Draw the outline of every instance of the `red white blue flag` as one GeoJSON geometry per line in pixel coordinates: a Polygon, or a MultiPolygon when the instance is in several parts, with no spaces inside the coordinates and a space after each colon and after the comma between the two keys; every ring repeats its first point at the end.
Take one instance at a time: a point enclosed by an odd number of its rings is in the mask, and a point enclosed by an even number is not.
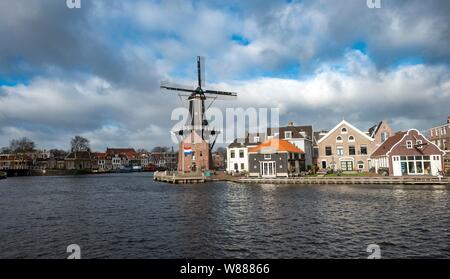
{"type": "Polygon", "coordinates": [[[193,153],[193,151],[191,147],[184,147],[184,154],[185,156],[190,155],[194,154],[193,153]]]}

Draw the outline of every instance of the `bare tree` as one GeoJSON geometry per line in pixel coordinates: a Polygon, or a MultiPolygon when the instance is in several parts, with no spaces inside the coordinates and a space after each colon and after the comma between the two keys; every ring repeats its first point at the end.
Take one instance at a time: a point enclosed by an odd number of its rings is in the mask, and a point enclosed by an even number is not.
{"type": "Polygon", "coordinates": [[[25,137],[24,137],[20,139],[15,139],[11,140],[9,148],[8,148],[10,152],[15,153],[24,153],[31,152],[35,151],[35,143],[31,140],[25,137]]]}
{"type": "Polygon", "coordinates": [[[89,140],[81,136],[75,136],[71,141],[71,151],[74,152],[86,151],[90,151],[90,144],[89,140]]]}
{"type": "Polygon", "coordinates": [[[169,152],[170,149],[167,147],[163,147],[157,146],[159,147],[154,147],[152,150],[152,152],[156,153],[160,153],[169,152]]]}

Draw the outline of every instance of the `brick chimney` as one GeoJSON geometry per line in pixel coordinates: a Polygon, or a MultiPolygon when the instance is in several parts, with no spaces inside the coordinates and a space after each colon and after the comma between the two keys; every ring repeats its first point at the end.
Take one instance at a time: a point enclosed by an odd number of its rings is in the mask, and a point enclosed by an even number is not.
{"type": "MultiPolygon", "coordinates": [[[[294,122],[290,121],[289,120],[288,125],[289,127],[293,127],[294,126],[294,122]]],[[[450,121],[450,116],[449,119],[450,121]]]]}

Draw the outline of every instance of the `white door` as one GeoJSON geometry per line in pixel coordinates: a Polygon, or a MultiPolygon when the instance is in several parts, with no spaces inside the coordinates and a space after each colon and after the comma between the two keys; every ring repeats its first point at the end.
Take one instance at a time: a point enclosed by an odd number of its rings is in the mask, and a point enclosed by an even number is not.
{"type": "Polygon", "coordinates": [[[396,176],[402,176],[402,167],[400,159],[400,157],[396,156],[397,157],[393,157],[389,160],[394,160],[392,161],[393,171],[393,175],[396,176]]]}
{"type": "Polygon", "coordinates": [[[274,162],[262,162],[261,165],[261,173],[262,177],[271,178],[277,177],[276,176],[276,163],[274,162]]]}
{"type": "Polygon", "coordinates": [[[441,156],[438,156],[434,155],[436,156],[431,156],[431,171],[433,176],[436,176],[440,170],[441,172],[442,170],[442,165],[441,156]]]}

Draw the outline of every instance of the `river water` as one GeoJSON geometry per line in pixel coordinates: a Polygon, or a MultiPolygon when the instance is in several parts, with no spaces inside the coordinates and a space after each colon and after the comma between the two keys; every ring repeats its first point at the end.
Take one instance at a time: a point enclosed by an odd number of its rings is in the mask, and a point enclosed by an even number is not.
{"type": "Polygon", "coordinates": [[[379,244],[382,258],[450,258],[450,187],[374,186],[356,186],[252,185],[245,185],[227,182],[192,185],[171,185],[154,182],[150,173],[118,174],[56,177],[25,177],[0,180],[0,258],[67,258],[66,247],[71,244],[79,244],[82,258],[313,258],[368,258],[367,245],[379,244]]]}

